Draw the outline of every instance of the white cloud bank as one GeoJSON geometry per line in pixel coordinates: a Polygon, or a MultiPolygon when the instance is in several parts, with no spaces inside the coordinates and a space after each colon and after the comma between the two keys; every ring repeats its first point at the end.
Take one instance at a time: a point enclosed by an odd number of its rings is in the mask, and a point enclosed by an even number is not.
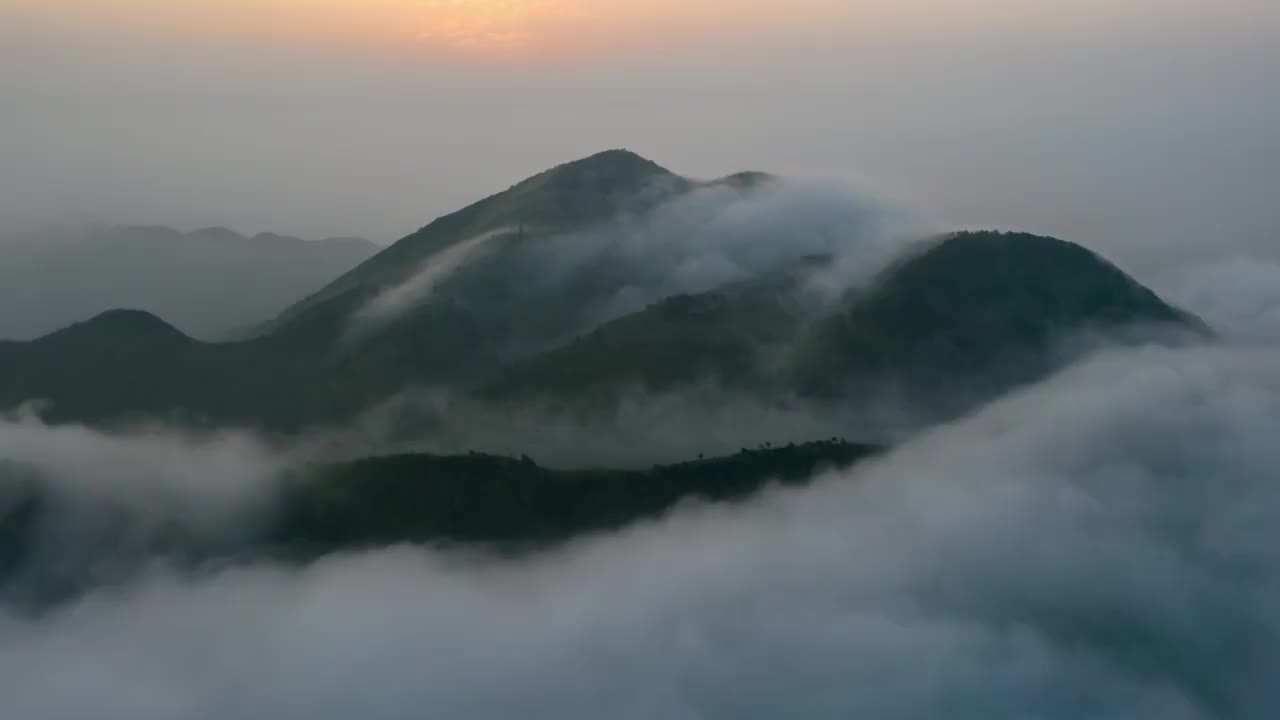
{"type": "Polygon", "coordinates": [[[123,589],[104,591],[44,618],[0,620],[0,716],[8,718],[500,718],[850,718],[1179,718],[1270,717],[1280,706],[1270,673],[1280,659],[1280,552],[1272,532],[1279,519],[1280,353],[1270,348],[1223,346],[1106,352],[1059,377],[911,442],[883,461],[803,491],[776,493],[744,508],[691,510],[523,564],[408,549],[335,557],[302,571],[259,565],[180,580],[159,573],[123,589]]]}
{"type": "MultiPolygon", "coordinates": [[[[260,563],[179,576],[158,567],[38,617],[0,609],[0,716],[7,719],[404,718],[983,718],[1000,717],[1136,719],[1269,718],[1280,712],[1280,692],[1271,679],[1280,661],[1280,482],[1280,351],[1273,317],[1280,277],[1271,265],[1244,262],[1188,272],[1170,295],[1224,330],[1220,344],[1104,351],[1040,385],[909,441],[888,457],[803,490],[775,492],[739,508],[686,508],[667,518],[517,563],[467,554],[404,548],[335,556],[303,569],[260,563]]],[[[237,508],[289,456],[243,436],[105,435],[16,421],[0,425],[0,454],[48,472],[74,497],[179,498],[163,508],[237,508]]]]}

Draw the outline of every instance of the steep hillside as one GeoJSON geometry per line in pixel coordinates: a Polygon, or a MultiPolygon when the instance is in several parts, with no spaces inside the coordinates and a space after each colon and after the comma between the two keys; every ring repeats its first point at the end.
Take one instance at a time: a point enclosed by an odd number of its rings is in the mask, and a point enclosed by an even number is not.
{"type": "Polygon", "coordinates": [[[621,392],[662,392],[702,383],[712,383],[727,390],[756,394],[776,389],[793,343],[822,310],[804,291],[803,284],[810,272],[828,264],[827,258],[811,258],[791,268],[705,293],[673,296],[604,325],[559,348],[510,365],[480,391],[485,398],[504,403],[532,400],[580,404],[583,400],[609,402],[621,392]]]}
{"type": "Polygon", "coordinates": [[[986,397],[1013,384],[1036,379],[1071,359],[1070,343],[1096,333],[1114,341],[1121,334],[1161,328],[1203,336],[1209,331],[1198,319],[1171,306],[1115,266],[1085,248],[1062,240],[1019,233],[965,232],[947,236],[887,269],[878,281],[865,290],[853,291],[799,348],[793,377],[799,389],[815,396],[882,395],[896,394],[908,401],[952,395],[959,404],[986,397]]]}
{"type": "Polygon", "coordinates": [[[502,192],[440,218],[398,242],[290,308],[264,330],[276,330],[308,312],[346,294],[368,295],[405,279],[436,254],[475,237],[505,229],[542,234],[567,231],[607,219],[623,212],[641,212],[695,185],[641,156],[625,150],[611,150],[553,168],[523,181],[502,192]]]}
{"type": "Polygon", "coordinates": [[[534,399],[561,405],[606,404],[632,391],[663,392],[711,381],[729,390],[763,396],[806,396],[816,401],[888,401],[961,408],[999,393],[1015,384],[1038,379],[1071,360],[1074,341],[1086,342],[1092,333],[1114,342],[1160,327],[1203,337],[1208,331],[1199,320],[1173,307],[1102,258],[1078,245],[1046,237],[989,232],[956,234],[922,243],[919,250],[895,263],[870,285],[851,291],[833,307],[819,304],[802,292],[808,272],[824,266],[820,257],[784,273],[698,295],[673,297],[601,327],[559,349],[513,365],[485,390],[486,396],[506,403],[534,399]]]}

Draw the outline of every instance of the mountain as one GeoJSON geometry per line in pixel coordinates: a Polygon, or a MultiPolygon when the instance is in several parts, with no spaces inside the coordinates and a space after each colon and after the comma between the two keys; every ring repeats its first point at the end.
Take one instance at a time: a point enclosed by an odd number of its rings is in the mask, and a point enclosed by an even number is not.
{"type": "Polygon", "coordinates": [[[959,407],[987,398],[1016,384],[1037,380],[1072,359],[1071,341],[1093,335],[1114,341],[1128,334],[1142,339],[1144,331],[1158,329],[1206,338],[1210,331],[1199,319],[1168,304],[1129,275],[1088,249],[1062,240],[1022,233],[962,232],[940,238],[888,268],[877,281],[865,288],[850,291],[836,310],[797,349],[793,380],[800,391],[812,396],[880,396],[909,402],[953,400],[959,407]]]}
{"type": "Polygon", "coordinates": [[[890,266],[868,285],[848,291],[833,308],[816,307],[804,290],[809,271],[820,271],[829,259],[812,258],[785,272],[696,295],[675,296],[602,326],[560,348],[510,366],[483,390],[486,396],[502,402],[548,401],[560,405],[612,403],[630,392],[664,392],[702,382],[761,396],[801,396],[815,401],[880,400],[959,411],[1021,383],[1039,379],[1072,359],[1070,342],[1092,334],[1114,341],[1126,334],[1157,328],[1203,337],[1210,331],[1196,318],[1173,307],[1106,260],[1084,248],[1062,240],[1019,233],[962,232],[922,242],[918,250],[890,266]]]}
{"type": "Polygon", "coordinates": [[[288,309],[266,330],[273,330],[330,302],[346,308],[351,294],[365,299],[373,292],[404,280],[434,255],[467,240],[503,230],[514,230],[509,237],[518,237],[529,231],[544,234],[561,233],[588,226],[626,212],[641,213],[671,197],[690,190],[697,185],[628,150],[610,150],[542,172],[503,191],[438,219],[383,251],[288,309]]]}
{"type": "Polygon", "coordinates": [[[184,233],[165,227],[88,227],[52,228],[0,240],[0,339],[31,339],[108,310],[124,307],[146,310],[161,316],[193,336],[215,340],[280,311],[290,303],[372,255],[378,247],[364,240],[338,238],[313,242],[267,233],[248,238],[222,227],[184,233]]]}
{"type": "Polygon", "coordinates": [[[155,414],[201,424],[239,424],[288,431],[316,424],[338,422],[415,384],[462,388],[484,379],[513,357],[543,349],[571,336],[589,320],[582,314],[599,298],[609,297],[629,281],[620,268],[587,267],[571,280],[548,288],[536,282],[544,261],[537,242],[626,213],[640,214],[695,185],[630,152],[609,151],[541,173],[499,194],[436,221],[366,261],[285,313],[251,339],[224,343],[189,342],[185,350],[145,359],[150,377],[109,353],[105,363],[93,360],[99,341],[110,334],[103,315],[91,319],[73,335],[81,342],[79,352],[69,353],[66,344],[45,337],[29,343],[0,346],[0,409],[36,399],[47,401],[46,418],[55,421],[115,422],[155,414]],[[477,237],[485,239],[493,250],[486,258],[444,278],[435,297],[412,303],[411,312],[376,319],[376,332],[357,332],[361,311],[418,274],[431,274],[435,262],[453,257],[477,237]],[[76,370],[40,372],[42,364],[58,369],[69,363],[110,389],[91,391],[81,387],[76,370]]]}
{"type": "MultiPolygon", "coordinates": [[[[928,404],[945,401],[959,409],[1051,372],[1071,358],[1069,341],[1095,333],[1112,337],[1152,325],[1202,335],[1208,330],[1096,254],[1066,241],[1021,234],[961,233],[930,239],[869,282],[840,294],[815,293],[812,280],[836,259],[816,254],[776,263],[750,277],[722,281],[696,292],[679,292],[667,277],[689,270],[682,224],[665,223],[666,216],[697,213],[699,203],[682,204],[701,189],[749,207],[757,191],[779,181],[762,173],[743,173],[709,183],[683,179],[630,152],[611,151],[552,169],[431,224],[364,262],[287,311],[251,339],[219,343],[198,342],[149,314],[108,313],[30,343],[0,343],[0,410],[39,400],[48,422],[115,423],[154,415],[197,425],[238,425],[285,432],[341,423],[412,388],[434,387],[500,406],[536,402],[571,410],[609,408],[628,392],[675,392],[693,385],[716,385],[733,394],[844,405],[884,400],[928,404]]],[[[766,243],[790,242],[784,229],[766,243]]]]}
{"type": "Polygon", "coordinates": [[[605,324],[557,348],[509,365],[479,391],[484,398],[503,403],[534,401],[572,405],[592,401],[613,402],[621,394],[633,391],[648,393],[674,391],[682,387],[710,382],[726,390],[755,394],[776,390],[792,348],[820,309],[804,289],[811,272],[825,268],[830,258],[810,257],[778,271],[703,293],[675,295],[605,324]]]}

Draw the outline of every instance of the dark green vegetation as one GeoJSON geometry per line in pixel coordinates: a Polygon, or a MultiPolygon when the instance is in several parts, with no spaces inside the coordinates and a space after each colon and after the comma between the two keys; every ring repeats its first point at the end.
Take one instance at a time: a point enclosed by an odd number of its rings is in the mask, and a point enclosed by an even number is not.
{"type": "Polygon", "coordinates": [[[1195,317],[1169,305],[1112,264],[1083,247],[1060,240],[1019,233],[967,232],[955,234],[892,266],[870,287],[849,292],[838,310],[822,320],[811,337],[800,348],[794,372],[798,387],[809,394],[844,396],[891,392],[911,403],[948,394],[960,403],[988,398],[1012,385],[1039,379],[1070,359],[1070,349],[1063,343],[1092,333],[1112,341],[1154,329],[1174,330],[1205,337],[1209,329],[1195,317]]]}
{"type": "Polygon", "coordinates": [[[719,502],[745,499],[773,480],[785,485],[807,483],[823,468],[842,468],[876,454],[881,448],[835,441],[742,451],[734,456],[654,467],[648,470],[551,470],[530,460],[478,454],[460,456],[402,455],[361,460],[312,472],[288,485],[273,516],[268,545],[321,555],[341,548],[441,541],[494,543],[519,547],[567,540],[588,533],[615,529],[645,518],[657,517],[679,503],[692,500],[719,502]]]}
{"type": "Polygon", "coordinates": [[[0,410],[44,400],[43,417],[50,422],[114,423],[149,416],[198,426],[237,425],[284,432],[341,423],[411,387],[435,387],[478,396],[489,403],[545,402],[553,407],[608,407],[626,392],[677,392],[688,385],[707,384],[766,398],[801,397],[840,404],[892,397],[933,400],[940,390],[960,388],[977,402],[1013,384],[1041,377],[1062,363],[1055,345],[1076,335],[1154,325],[1201,331],[1199,322],[1165,303],[1106,261],[1073,244],[1032,235],[967,233],[935,239],[882,274],[870,287],[852,289],[841,298],[817,300],[806,282],[832,259],[814,256],[753,278],[694,295],[679,295],[610,315],[606,308],[625,290],[648,281],[625,249],[603,242],[581,257],[565,251],[576,237],[615,217],[642,218],[654,208],[700,187],[748,193],[775,181],[765,174],[743,173],[712,183],[695,183],[626,151],[611,151],[548,171],[433,223],[375,256],[292,308],[247,341],[215,344],[194,341],[148,313],[114,311],[29,343],[0,343],[0,410]],[[394,296],[393,311],[369,315],[394,296]]]}
{"type": "Polygon", "coordinates": [[[70,595],[91,584],[125,576],[159,558],[187,567],[267,557],[304,561],[338,551],[402,544],[477,544],[505,551],[530,550],[658,517],[684,501],[723,502],[745,499],[772,483],[795,485],[809,482],[823,469],[843,468],[879,453],[882,448],[835,441],[742,451],[733,456],[637,470],[552,470],[528,460],[477,454],[458,456],[402,455],[300,469],[283,478],[271,502],[262,507],[250,505],[225,528],[166,514],[166,507],[149,507],[145,498],[116,498],[106,495],[90,501],[59,491],[22,467],[0,464],[0,595],[16,594],[19,601],[44,601],[70,595]]]}
{"type": "Polygon", "coordinates": [[[889,267],[871,285],[848,290],[834,307],[818,306],[804,287],[810,273],[823,271],[824,258],[813,258],[788,271],[698,295],[673,297],[601,327],[562,348],[514,365],[485,390],[489,397],[505,400],[539,399],[557,403],[606,398],[634,388],[663,391],[709,379],[736,391],[778,395],[795,394],[817,400],[877,399],[948,405],[941,411],[958,411],[1016,385],[1041,378],[1070,359],[1069,341],[1091,333],[1112,340],[1154,329],[1174,330],[1205,337],[1209,330],[1195,317],[1173,307],[1101,257],[1070,242],[1024,234],[983,232],[954,234],[925,243],[918,252],[889,267]]]}
{"type": "Polygon", "coordinates": [[[810,258],[794,267],[704,293],[674,296],[601,326],[556,349],[513,364],[480,391],[485,398],[501,402],[537,401],[570,404],[593,400],[612,401],[618,393],[637,390],[663,392],[710,380],[733,391],[764,395],[778,387],[778,375],[815,312],[815,300],[803,291],[809,274],[826,266],[826,258],[810,258]]]}
{"type": "Polygon", "coordinates": [[[365,240],[338,238],[312,242],[269,233],[246,237],[221,227],[186,233],[163,227],[121,227],[73,226],[45,228],[12,236],[0,236],[0,339],[31,339],[111,309],[130,308],[155,312],[187,333],[205,339],[222,339],[277,312],[376,253],[381,248],[365,240]]]}

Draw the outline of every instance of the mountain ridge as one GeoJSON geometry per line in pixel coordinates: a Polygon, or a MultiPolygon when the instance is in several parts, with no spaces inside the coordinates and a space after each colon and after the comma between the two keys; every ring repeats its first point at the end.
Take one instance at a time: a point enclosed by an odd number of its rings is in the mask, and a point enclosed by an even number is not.
{"type": "Polygon", "coordinates": [[[701,187],[724,186],[747,191],[777,178],[767,173],[746,171],[704,182],[683,177],[627,149],[612,149],[556,166],[515,183],[506,189],[437,218],[290,307],[258,329],[264,334],[278,329],[317,306],[363,287],[366,296],[402,280],[439,252],[482,235],[506,229],[545,235],[579,229],[628,213],[643,213],[663,202],[701,187]]]}
{"type": "Polygon", "coordinates": [[[585,187],[590,191],[574,205],[580,210],[583,203],[593,205],[586,214],[587,218],[605,216],[620,209],[610,194],[620,187],[638,190],[650,181],[665,181],[679,189],[686,181],[653,162],[627,150],[608,150],[582,159],[562,164],[527,178],[503,190],[438,218],[398,241],[284,311],[264,328],[268,333],[314,306],[365,283],[382,287],[411,272],[434,253],[478,235],[511,226],[544,226],[563,219],[559,205],[564,197],[585,187]]]}
{"type": "MultiPolygon", "coordinates": [[[[0,409],[46,400],[50,422],[115,423],[156,414],[214,426],[231,424],[287,432],[345,422],[414,388],[432,388],[502,403],[547,399],[569,410],[604,397],[604,408],[625,389],[674,393],[697,383],[718,384],[728,392],[757,397],[801,397],[808,402],[849,403],[900,385],[928,404],[937,385],[981,388],[978,401],[1047,374],[1063,362],[1052,343],[1077,333],[1149,324],[1202,331],[1202,322],[1174,308],[1097,254],[1065,241],[1026,234],[958,233],[935,238],[886,268],[875,281],[822,304],[805,295],[807,279],[829,261],[816,258],[702,292],[668,294],[645,306],[599,317],[595,306],[628,289],[635,278],[623,255],[575,267],[574,274],[542,286],[544,234],[527,227],[505,225],[484,257],[426,280],[430,295],[385,318],[372,333],[352,334],[352,324],[387,288],[388,277],[358,278],[362,268],[421,242],[460,241],[447,233],[408,237],[326,287],[360,281],[318,303],[296,305],[296,314],[271,332],[233,343],[198,343],[157,319],[109,314],[48,340],[0,345],[0,409]]],[[[764,173],[745,173],[709,183],[693,183],[627,151],[610,151],[540,173],[501,193],[425,226],[474,228],[515,219],[522,197],[557,198],[566,192],[572,201],[548,211],[587,228],[618,211],[642,214],[677,190],[721,184],[735,190],[774,180],[764,173]],[[654,176],[669,183],[655,195],[654,176]]]]}

